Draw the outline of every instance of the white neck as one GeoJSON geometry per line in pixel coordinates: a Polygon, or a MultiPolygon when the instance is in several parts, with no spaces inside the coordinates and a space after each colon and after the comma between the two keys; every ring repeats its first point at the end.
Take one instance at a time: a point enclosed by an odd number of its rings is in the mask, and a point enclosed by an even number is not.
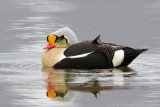
{"type": "Polygon", "coordinates": [[[78,39],[76,35],[70,28],[66,27],[62,28],[52,33],[54,34],[58,36],[58,37],[62,35],[66,36],[66,37],[71,44],[74,44],[78,42],[78,39]]]}

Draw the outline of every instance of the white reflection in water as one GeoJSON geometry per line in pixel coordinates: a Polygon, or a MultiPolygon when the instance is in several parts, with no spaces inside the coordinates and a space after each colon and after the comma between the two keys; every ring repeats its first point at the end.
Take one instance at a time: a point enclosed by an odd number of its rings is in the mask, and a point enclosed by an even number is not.
{"type": "Polygon", "coordinates": [[[60,20],[60,18],[55,18],[55,17],[51,19],[48,17],[37,16],[33,17],[26,17],[25,19],[21,20],[15,20],[15,23],[14,21],[10,29],[11,30],[15,30],[28,31],[32,32],[33,31],[43,31],[51,29],[51,27],[53,27],[57,25],[56,21],[54,20],[60,20]]]}
{"type": "Polygon", "coordinates": [[[41,12],[39,13],[48,12],[58,12],[69,11],[74,9],[74,4],[71,2],[63,0],[64,1],[60,0],[62,1],[58,0],[31,0],[33,1],[26,0],[28,1],[24,0],[17,0],[22,4],[18,7],[16,8],[25,8],[33,10],[31,11],[41,12]]]}
{"type": "Polygon", "coordinates": [[[118,69],[113,69],[113,75],[114,81],[114,85],[121,86],[125,85],[124,84],[124,75],[122,70],[118,69]]]}
{"type": "Polygon", "coordinates": [[[22,43],[18,48],[20,49],[17,51],[31,52],[40,52],[40,54],[45,50],[43,48],[45,47],[46,43],[47,42],[43,43],[45,41],[41,41],[41,43],[36,43],[38,42],[30,44],[29,43],[26,47],[26,45],[22,45],[22,43]]]}

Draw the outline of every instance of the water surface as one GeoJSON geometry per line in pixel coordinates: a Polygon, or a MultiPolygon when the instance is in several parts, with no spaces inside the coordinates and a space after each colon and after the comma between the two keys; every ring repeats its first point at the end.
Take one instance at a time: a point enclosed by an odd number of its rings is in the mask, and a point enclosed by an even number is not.
{"type": "Polygon", "coordinates": [[[159,92],[160,84],[160,64],[159,66],[160,58],[160,29],[159,31],[160,23],[160,0],[115,0],[106,0],[98,1],[94,0],[90,1],[80,0],[82,1],[74,0],[34,0],[30,1],[24,0],[1,0],[0,3],[1,14],[0,21],[0,26],[1,30],[0,35],[0,83],[1,89],[0,106],[7,107],[15,107],[22,106],[26,107],[30,106],[47,107],[53,106],[60,107],[66,106],[70,107],[74,106],[83,107],[81,106],[119,107],[159,107],[160,103],[160,90],[159,92]],[[101,39],[106,42],[110,42],[130,46],[137,48],[150,48],[149,51],[141,55],[129,65],[129,67],[111,69],[79,70],[72,69],[72,70],[61,69],[57,70],[52,68],[42,67],[41,62],[41,55],[43,51],[43,48],[46,44],[46,35],[64,26],[68,26],[75,31],[80,41],[85,40],[92,39],[101,34],[101,39]],[[46,96],[47,92],[56,92],[58,97],[50,98],[46,96]]]}

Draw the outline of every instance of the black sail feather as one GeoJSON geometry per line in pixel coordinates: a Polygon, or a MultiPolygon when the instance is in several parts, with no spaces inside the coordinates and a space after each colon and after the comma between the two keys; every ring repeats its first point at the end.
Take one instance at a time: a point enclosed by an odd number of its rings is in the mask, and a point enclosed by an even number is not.
{"type": "Polygon", "coordinates": [[[93,43],[95,43],[101,45],[102,43],[102,41],[100,39],[100,34],[99,36],[95,38],[92,42],[93,43]]]}

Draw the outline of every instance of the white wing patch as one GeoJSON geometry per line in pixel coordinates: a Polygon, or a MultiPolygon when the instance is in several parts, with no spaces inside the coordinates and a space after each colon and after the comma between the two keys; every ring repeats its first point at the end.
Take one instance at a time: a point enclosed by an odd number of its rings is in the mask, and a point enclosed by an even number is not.
{"type": "Polygon", "coordinates": [[[67,58],[77,58],[84,57],[92,53],[93,52],[88,52],[90,53],[80,54],[82,55],[71,56],[67,58]]]}
{"type": "Polygon", "coordinates": [[[121,63],[122,65],[122,63],[124,59],[124,50],[117,50],[116,52],[115,50],[114,56],[112,62],[114,66],[115,67],[119,66],[121,63]]]}
{"type": "Polygon", "coordinates": [[[90,52],[88,53],[87,53],[79,55],[66,57],[63,53],[61,56],[61,60],[67,58],[72,58],[70,59],[77,58],[81,58],[86,56],[94,52],[90,52]]]}

